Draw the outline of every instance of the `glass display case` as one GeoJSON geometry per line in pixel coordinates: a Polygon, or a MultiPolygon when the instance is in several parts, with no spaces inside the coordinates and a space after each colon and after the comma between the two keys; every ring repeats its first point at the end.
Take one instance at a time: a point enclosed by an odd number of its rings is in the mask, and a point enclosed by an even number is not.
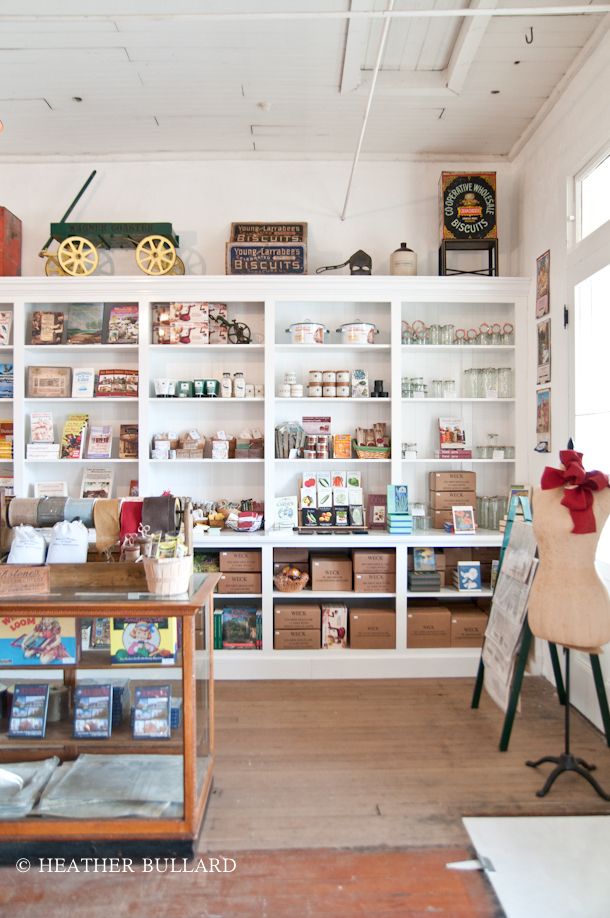
{"type": "Polygon", "coordinates": [[[169,597],[154,596],[133,574],[140,565],[92,564],[51,568],[51,591],[41,596],[0,596],[0,679],[4,704],[0,726],[0,855],[6,863],[27,842],[54,855],[57,841],[77,852],[88,848],[188,856],[200,831],[212,782],[213,760],[213,680],[210,633],[212,593],[220,575],[198,574],[192,576],[188,593],[169,597]]]}

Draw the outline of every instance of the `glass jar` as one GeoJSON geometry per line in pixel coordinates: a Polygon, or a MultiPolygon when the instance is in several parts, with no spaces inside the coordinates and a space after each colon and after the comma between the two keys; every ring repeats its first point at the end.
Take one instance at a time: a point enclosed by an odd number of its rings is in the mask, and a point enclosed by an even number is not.
{"type": "Polygon", "coordinates": [[[512,323],[504,323],[502,331],[502,345],[514,345],[514,327],[512,323]]]}
{"type": "Polygon", "coordinates": [[[401,341],[403,345],[408,345],[413,343],[413,334],[411,325],[408,322],[404,321],[401,324],[401,341]]]}
{"type": "Polygon", "coordinates": [[[466,329],[458,328],[455,333],[454,342],[455,345],[465,345],[467,342],[467,336],[466,329]]]}
{"type": "Polygon", "coordinates": [[[234,374],[233,389],[233,394],[234,398],[245,398],[245,380],[243,372],[237,372],[234,374]]]}
{"type": "MultiPolygon", "coordinates": [[[[221,385],[221,398],[231,398],[233,391],[233,386],[230,372],[224,372],[222,376],[221,385]]],[[[289,386],[288,387],[288,396],[290,391],[289,386]]],[[[280,385],[280,389],[282,388],[280,385]]]]}
{"type": "Polygon", "coordinates": [[[453,344],[454,337],[455,331],[455,326],[452,324],[447,324],[442,326],[441,327],[441,339],[440,343],[444,345],[449,345],[453,344]]]}
{"type": "Polygon", "coordinates": [[[433,379],[430,384],[429,391],[429,397],[431,398],[438,399],[443,397],[443,381],[439,379],[433,379]]]}
{"type": "Polygon", "coordinates": [[[455,380],[451,379],[446,379],[442,381],[442,397],[446,399],[452,399],[456,397],[456,385],[455,380]]]}
{"type": "Polygon", "coordinates": [[[463,374],[463,390],[464,398],[471,398],[475,397],[474,393],[473,384],[473,369],[466,369],[463,374]]]}
{"type": "Polygon", "coordinates": [[[475,328],[471,328],[467,330],[466,336],[467,344],[472,345],[477,345],[481,343],[479,339],[479,334],[475,328]]]}
{"type": "Polygon", "coordinates": [[[426,334],[426,343],[432,345],[437,345],[441,344],[441,326],[437,324],[433,324],[427,327],[426,334]]]}
{"type": "Polygon", "coordinates": [[[498,370],[495,368],[487,368],[483,371],[484,375],[484,391],[482,397],[489,398],[498,398],[498,370]]]}
{"type": "Polygon", "coordinates": [[[491,344],[495,346],[501,345],[503,342],[503,337],[502,326],[498,323],[494,323],[491,328],[491,344]]]}
{"type": "Polygon", "coordinates": [[[513,370],[510,368],[498,368],[497,374],[498,378],[497,382],[498,392],[498,398],[513,398],[513,370]]]}
{"type": "Polygon", "coordinates": [[[401,379],[401,396],[404,398],[412,398],[412,393],[411,382],[410,378],[405,377],[401,379]]]}

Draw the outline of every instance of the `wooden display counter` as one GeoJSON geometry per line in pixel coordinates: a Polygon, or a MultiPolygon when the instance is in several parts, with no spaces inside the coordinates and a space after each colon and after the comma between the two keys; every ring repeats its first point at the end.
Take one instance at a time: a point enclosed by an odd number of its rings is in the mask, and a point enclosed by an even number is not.
{"type": "Polygon", "coordinates": [[[140,618],[144,621],[177,617],[181,646],[170,665],[146,663],[112,664],[109,651],[82,651],[76,663],[0,666],[1,682],[59,682],[72,687],[78,682],[91,680],[108,681],[129,679],[140,684],[163,682],[172,684],[172,696],[182,696],[181,722],[168,739],[134,739],[127,718],[115,726],[107,739],[74,738],[71,718],[47,725],[44,739],[8,737],[8,717],[0,721],[0,763],[28,762],[57,756],[61,763],[74,761],[84,754],[118,756],[158,756],[161,763],[168,756],[179,757],[184,786],[172,797],[171,818],[124,815],[119,818],[88,817],[71,818],[33,814],[20,819],[0,819],[0,861],[13,864],[18,856],[85,856],[89,854],[189,856],[199,834],[212,784],[214,756],[214,703],[211,640],[206,650],[195,651],[195,628],[211,629],[211,596],[219,577],[215,574],[193,575],[188,593],[173,597],[161,597],[146,593],[146,587],[134,579],[137,565],[92,565],[52,570],[51,593],[37,596],[0,597],[0,617],[75,617],[78,643],[80,621],[89,618],[140,618]]]}

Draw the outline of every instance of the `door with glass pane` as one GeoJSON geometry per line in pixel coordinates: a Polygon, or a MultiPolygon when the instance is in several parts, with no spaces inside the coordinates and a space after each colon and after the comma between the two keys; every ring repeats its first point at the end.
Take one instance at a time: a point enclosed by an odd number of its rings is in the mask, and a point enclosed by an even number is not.
{"type": "MultiPolygon", "coordinates": [[[[610,339],[610,264],[574,285],[573,403],[573,419],[574,441],[576,449],[584,454],[584,462],[586,470],[599,469],[610,474],[610,387],[608,383],[608,343],[610,339]]],[[[601,721],[588,655],[575,652],[572,682],[572,700],[581,712],[601,728],[601,721]]],[[[596,570],[610,593],[610,520],[601,533],[596,560],[596,570]]],[[[610,696],[610,645],[606,645],[600,660],[607,692],[610,696]]]]}

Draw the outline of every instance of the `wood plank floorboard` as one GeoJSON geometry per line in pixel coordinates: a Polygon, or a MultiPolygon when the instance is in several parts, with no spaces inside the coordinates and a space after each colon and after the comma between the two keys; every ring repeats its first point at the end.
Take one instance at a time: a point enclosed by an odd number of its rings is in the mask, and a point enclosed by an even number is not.
{"type": "Polygon", "coordinates": [[[85,918],[222,918],[429,918],[430,914],[443,918],[498,918],[502,914],[486,878],[479,873],[464,873],[446,869],[446,863],[471,857],[471,852],[463,849],[447,848],[432,850],[406,851],[379,851],[307,850],[241,852],[236,858],[238,866],[233,874],[40,874],[33,871],[27,875],[5,868],[0,871],[0,914],[5,918],[63,918],[67,915],[85,918]]]}
{"type": "MultiPolygon", "coordinates": [[[[534,796],[550,770],[526,768],[525,759],[559,753],[563,747],[563,711],[549,682],[533,676],[525,681],[521,714],[517,717],[508,753],[497,751],[504,716],[484,693],[478,711],[470,710],[472,679],[217,683],[216,709],[217,762],[214,789],[200,841],[200,849],[232,851],[260,849],[333,847],[344,848],[468,845],[468,839],[460,819],[466,815],[553,815],[610,813],[610,809],[581,778],[570,774],[561,776],[546,799],[534,796]]],[[[572,721],[573,753],[596,762],[598,780],[610,791],[610,752],[599,732],[575,711],[572,721]]]]}

